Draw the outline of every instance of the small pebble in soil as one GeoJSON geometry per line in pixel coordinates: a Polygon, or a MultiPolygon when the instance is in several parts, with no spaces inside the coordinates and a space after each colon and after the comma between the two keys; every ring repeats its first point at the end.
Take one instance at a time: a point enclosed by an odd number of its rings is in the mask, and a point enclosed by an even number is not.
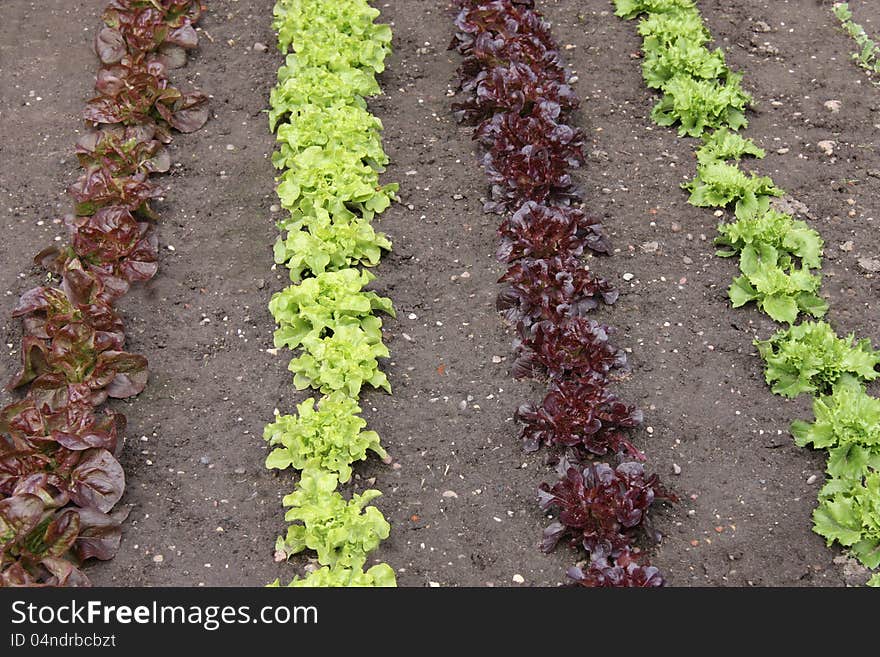
{"type": "Polygon", "coordinates": [[[809,485],[814,484],[817,480],[818,479],[817,475],[813,474],[807,478],[806,483],[809,485]]]}
{"type": "Polygon", "coordinates": [[[842,105],[841,101],[837,100],[829,100],[824,103],[824,107],[833,113],[837,113],[841,110],[842,105]]]}
{"type": "Polygon", "coordinates": [[[630,281],[634,279],[634,274],[630,273],[623,273],[622,277],[624,281],[630,281]]]}
{"type": "Polygon", "coordinates": [[[492,357],[492,363],[498,364],[502,362],[502,358],[501,357],[496,355],[492,357]]]}
{"type": "Polygon", "coordinates": [[[237,475],[241,475],[245,474],[246,470],[244,467],[238,466],[240,467],[236,467],[233,471],[233,473],[237,475]]]}
{"type": "Polygon", "coordinates": [[[831,140],[820,140],[816,145],[819,150],[823,151],[826,156],[830,156],[833,154],[836,143],[831,140]]]}
{"type": "Polygon", "coordinates": [[[255,42],[253,45],[253,50],[259,52],[265,52],[268,50],[268,46],[265,44],[261,42],[255,42]]]}
{"type": "Polygon", "coordinates": [[[454,491],[450,490],[447,490],[442,493],[443,498],[448,498],[454,499],[458,498],[458,494],[454,491]]]}
{"type": "Polygon", "coordinates": [[[522,584],[526,581],[525,580],[523,576],[519,574],[514,574],[512,578],[513,583],[522,584]]]}
{"type": "Polygon", "coordinates": [[[867,272],[872,273],[876,273],[880,272],[880,259],[874,258],[863,257],[858,259],[858,264],[860,268],[867,272]]]}
{"type": "Polygon", "coordinates": [[[211,460],[210,456],[205,455],[200,457],[199,461],[202,465],[206,465],[210,464],[211,460]]]}
{"type": "Polygon", "coordinates": [[[676,463],[672,463],[673,473],[676,475],[680,475],[682,471],[682,470],[681,466],[676,463]]]}
{"type": "Polygon", "coordinates": [[[164,561],[164,556],[161,554],[157,554],[153,556],[152,561],[155,563],[163,563],[164,561]]]}

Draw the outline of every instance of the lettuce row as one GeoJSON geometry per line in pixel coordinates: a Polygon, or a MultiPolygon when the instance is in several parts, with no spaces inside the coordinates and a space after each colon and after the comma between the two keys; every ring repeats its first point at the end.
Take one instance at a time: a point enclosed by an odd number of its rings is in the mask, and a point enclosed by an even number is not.
{"type": "Polygon", "coordinates": [[[498,232],[501,241],[496,256],[507,268],[496,306],[513,329],[517,356],[510,373],[514,377],[546,380],[549,388],[541,403],[521,405],[515,414],[526,451],[533,452],[544,446],[555,451],[547,460],[557,465],[558,482],[539,487],[539,505],[557,519],[545,529],[541,549],[550,552],[562,541],[585,550],[589,561],[568,570],[567,579],[577,586],[620,587],[664,586],[664,578],[636,543],[647,525],[645,521],[654,502],[676,500],[642,464],[647,457],[630,442],[629,430],[643,423],[642,411],[624,402],[611,390],[627,357],[612,341],[613,330],[588,317],[600,303],[613,304],[619,296],[611,283],[595,275],[582,259],[585,252],[614,253],[598,219],[585,211],[582,193],[575,184],[570,172],[585,163],[586,135],[572,123],[572,112],[580,105],[550,26],[535,9],[535,0],[460,0],[451,47],[463,57],[458,70],[464,98],[451,106],[458,121],[473,126],[491,191],[483,209],[503,215],[498,232]]]}
{"type": "Polygon", "coordinates": [[[270,96],[269,124],[280,146],[271,159],[279,171],[277,192],[286,216],[277,224],[282,234],[274,246],[275,263],[287,267],[293,284],[272,296],[269,307],[278,327],[274,335],[275,347],[298,351],[289,366],[297,389],[313,388],[325,395],[300,402],[294,415],[280,415],[263,430],[271,450],[265,462],[268,469],[301,471],[294,491],[283,499],[289,530],[276,541],[276,559],[282,561],[307,549],[316,552],[319,568],[289,583],[289,587],[396,586],[395,572],[385,563],[366,568],[369,554],[389,535],[390,527],[380,511],[369,503],[382,493],[369,489],[346,500],[336,488],[352,479],[352,465],[367,458],[368,451],[388,460],[377,433],[368,431],[357,400],[365,384],[391,392],[378,360],[390,356],[382,340],[380,312],[394,317],[392,301],[365,289],[376,277],[356,266],[374,266],[392,242],[370,225],[373,218],[391,205],[398,185],[380,185],[379,177],[388,161],[381,142],[382,121],[370,114],[364,97],[381,93],[375,75],[383,70],[391,41],[390,27],[373,22],[380,13],[364,0],[278,0],[273,11],[279,49],[286,57],[270,96]]]}
{"type": "Polygon", "coordinates": [[[840,2],[833,5],[833,13],[840,22],[842,27],[855,42],[857,49],[851,56],[856,63],[870,73],[875,74],[880,73],[880,46],[868,35],[863,26],[853,21],[853,15],[847,2],[840,2]]]}
{"type": "MultiPolygon", "coordinates": [[[[790,325],[767,340],[755,342],[766,365],[765,377],[773,392],[790,398],[806,392],[815,395],[813,424],[797,420],[791,427],[797,445],[829,449],[828,480],[819,495],[819,505],[814,514],[814,530],[832,544],[843,544],[868,568],[880,567],[880,401],[868,395],[863,384],[880,377],[880,355],[867,339],[840,338],[828,323],[808,321],[796,324],[801,312],[820,320],[827,311],[827,304],[820,296],[823,239],[805,223],[772,207],[772,198],[785,194],[770,178],[742,171],[737,164],[745,157],[764,158],[764,151],[736,132],[748,124],[744,112],[751,98],[741,89],[741,76],[726,68],[723,52],[705,47],[712,39],[693,0],[615,0],[618,16],[629,19],[645,14],[638,28],[643,40],[643,72],[647,85],[664,93],[652,114],[659,125],[678,125],[680,134],[700,138],[696,177],[684,185],[694,206],[733,209],[737,220],[719,225],[718,256],[740,256],[740,274],[728,289],[734,308],[753,301],[774,320],[790,325]]],[[[844,4],[835,9],[842,21],[852,19],[844,4]]],[[[880,585],[880,573],[871,579],[871,585],[880,585]]]]}

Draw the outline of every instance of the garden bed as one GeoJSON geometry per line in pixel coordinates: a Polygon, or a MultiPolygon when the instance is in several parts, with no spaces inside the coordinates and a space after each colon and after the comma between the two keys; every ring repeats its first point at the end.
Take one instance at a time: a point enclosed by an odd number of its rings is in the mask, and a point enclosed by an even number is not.
{"type": "MultiPolygon", "coordinates": [[[[594,316],[617,327],[616,342],[629,349],[632,374],[617,387],[621,397],[645,410],[645,428],[633,440],[682,502],[653,512],[653,525],[665,538],[650,554],[671,585],[840,585],[853,576],[810,528],[825,457],[794,446],[787,427],[792,418],[810,418],[810,399],[786,401],[770,393],[751,340],[773,333],[772,322],[752,308],[731,310],[726,292],[736,264],[714,257],[715,216],[690,204],[678,185],[693,174],[692,146],[649,119],[655,96],[643,86],[635,25],[614,17],[610,1],[537,3],[553,27],[583,103],[575,121],[588,132],[588,163],[577,173],[589,209],[600,216],[619,254],[591,261],[593,269],[619,286],[621,298],[594,316]]],[[[285,413],[308,395],[294,391],[284,357],[272,353],[269,299],[287,276],[271,268],[275,196],[270,155],[275,145],[264,112],[280,61],[271,27],[272,1],[212,0],[201,25],[201,47],[177,76],[211,95],[212,118],[198,134],[176,136],[160,214],[161,273],[122,301],[130,350],[150,357],[151,382],[134,403],[114,402],[129,418],[122,459],[129,485],[121,504],[133,506],[116,559],[86,568],[95,585],[259,585],[295,572],[272,561],[274,539],[284,530],[279,507],[290,477],[266,470],[262,429],[276,408],[285,413]]],[[[468,128],[456,125],[450,112],[459,56],[445,50],[452,33],[452,6],[426,0],[390,0],[378,7],[394,31],[394,52],[379,80],[386,94],[370,101],[370,109],[385,123],[384,144],[392,163],[383,179],[401,183],[400,198],[376,223],[395,243],[376,271],[375,290],[394,299],[398,319],[384,322],[392,357],[385,368],[396,394],[364,393],[364,415],[395,461],[391,467],[374,460],[356,470],[385,493],[377,502],[393,528],[375,556],[397,569],[399,585],[556,585],[578,555],[562,546],[548,556],[537,549],[545,519],[535,503],[536,485],[552,477],[541,453],[523,454],[512,414],[521,401],[538,401],[544,387],[509,378],[511,334],[494,309],[502,266],[495,261],[497,217],[481,211],[487,191],[468,128]]],[[[851,43],[828,8],[817,4],[731,0],[723,9],[701,2],[706,23],[758,102],[747,133],[769,153],[759,167],[805,206],[827,245],[824,271],[832,324],[878,343],[878,279],[857,263],[880,254],[880,183],[876,145],[880,92],[849,59],[851,43]],[[816,146],[834,140],[832,157],[816,146]]],[[[0,10],[2,151],[3,240],[0,246],[3,344],[18,345],[20,324],[9,317],[19,295],[42,280],[31,256],[63,231],[53,220],[68,210],[63,191],[77,174],[72,151],[95,66],[91,43],[105,0],[78,0],[35,14],[27,3],[10,2],[0,10]]],[[[8,380],[18,366],[18,353],[0,359],[0,375],[8,380]]],[[[880,21],[851,5],[866,29],[880,21]]]]}

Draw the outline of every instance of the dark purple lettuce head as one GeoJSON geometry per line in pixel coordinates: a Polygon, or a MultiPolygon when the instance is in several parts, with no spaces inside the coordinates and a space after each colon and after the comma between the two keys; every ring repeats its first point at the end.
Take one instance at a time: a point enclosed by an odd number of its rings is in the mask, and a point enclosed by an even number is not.
{"type": "Polygon", "coordinates": [[[525,331],[535,322],[548,321],[557,324],[567,318],[583,316],[598,306],[600,301],[610,305],[616,301],[619,293],[609,282],[595,275],[576,258],[555,257],[550,259],[523,259],[513,263],[499,281],[508,284],[498,296],[497,307],[512,324],[521,324],[520,330],[525,331]]]}
{"type": "Polygon", "coordinates": [[[625,550],[611,562],[603,558],[594,560],[585,566],[576,566],[569,569],[567,575],[573,585],[588,587],[603,587],[610,588],[633,587],[648,588],[665,586],[665,581],[660,572],[657,568],[649,565],[642,565],[631,551],[625,550]]]}
{"type": "Polygon", "coordinates": [[[609,328],[593,320],[582,317],[570,317],[557,324],[546,321],[539,322],[531,326],[526,335],[515,343],[519,354],[512,368],[512,374],[517,378],[533,378],[548,377],[554,380],[570,377],[579,378],[589,378],[595,376],[605,379],[612,370],[623,368],[626,364],[626,355],[624,351],[611,344],[609,338],[609,328]]]}
{"type": "Polygon", "coordinates": [[[604,456],[609,452],[621,454],[640,461],[645,461],[644,454],[629,441],[624,431],[640,425],[644,417],[641,411],[620,401],[609,389],[601,378],[584,378],[554,382],[539,407],[527,403],[518,409],[515,417],[523,426],[521,437],[527,452],[535,451],[542,445],[581,449],[590,454],[604,456]]]}
{"type": "Polygon", "coordinates": [[[615,557],[631,546],[634,529],[640,526],[655,498],[672,499],[660,486],[657,474],[647,476],[641,463],[631,461],[622,463],[615,468],[605,463],[594,463],[583,466],[572,466],[563,461],[560,465],[563,475],[555,485],[542,484],[539,489],[539,502],[543,511],[556,511],[558,519],[545,529],[542,548],[549,553],[561,539],[568,538],[573,545],[580,545],[596,559],[615,557]]]}

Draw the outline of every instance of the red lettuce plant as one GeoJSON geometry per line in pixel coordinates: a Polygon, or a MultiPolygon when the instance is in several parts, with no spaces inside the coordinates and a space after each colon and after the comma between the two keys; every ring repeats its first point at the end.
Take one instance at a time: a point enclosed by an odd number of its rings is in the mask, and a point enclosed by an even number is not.
{"type": "Polygon", "coordinates": [[[545,529],[541,549],[550,552],[562,538],[568,538],[574,545],[581,545],[596,559],[616,557],[631,546],[633,530],[641,525],[649,508],[656,498],[675,499],[664,491],[656,474],[647,477],[640,462],[624,462],[614,468],[604,463],[595,463],[576,468],[564,460],[560,464],[561,478],[555,485],[542,484],[539,489],[539,504],[544,511],[558,511],[558,519],[545,529]]]}
{"type": "Polygon", "coordinates": [[[596,218],[587,216],[582,210],[572,207],[553,207],[527,201],[512,215],[503,220],[498,231],[501,241],[497,254],[498,259],[502,262],[509,263],[522,258],[547,259],[555,257],[580,257],[586,248],[598,253],[610,253],[610,247],[603,233],[600,221],[596,218]]]}
{"type": "Polygon", "coordinates": [[[563,258],[558,256],[548,259],[533,260],[524,258],[514,262],[498,281],[510,284],[499,294],[497,305],[507,319],[524,331],[536,322],[547,321],[558,327],[565,318],[582,317],[598,306],[599,300],[611,305],[618,299],[618,292],[609,282],[596,276],[574,257],[563,258]]]}
{"type": "Polygon", "coordinates": [[[630,457],[641,461],[645,460],[644,454],[632,445],[622,430],[639,426],[644,419],[641,411],[620,401],[609,389],[601,377],[555,381],[540,405],[524,404],[517,410],[516,419],[523,425],[522,438],[527,452],[537,451],[541,444],[566,448],[580,448],[591,454],[603,456],[609,453],[625,453],[630,457]]]}
{"type": "Polygon", "coordinates": [[[612,344],[609,339],[609,327],[600,324],[594,320],[581,317],[570,317],[556,323],[545,321],[534,324],[529,330],[527,336],[516,343],[519,355],[512,368],[514,378],[547,378],[558,380],[569,377],[582,378],[597,376],[603,378],[612,370],[624,367],[626,363],[626,353],[612,344]]]}
{"type": "Polygon", "coordinates": [[[574,566],[568,570],[567,575],[573,585],[589,587],[663,587],[665,582],[657,567],[643,565],[638,561],[636,555],[626,548],[615,558],[614,563],[610,563],[608,559],[602,558],[593,560],[586,566],[574,566]]]}
{"type": "Polygon", "coordinates": [[[171,161],[163,145],[171,140],[171,128],[186,132],[197,129],[207,120],[206,97],[198,92],[184,94],[168,85],[166,64],[180,59],[174,48],[193,48],[198,43],[193,25],[204,9],[198,0],[113,0],[104,15],[106,26],[96,38],[95,48],[103,64],[96,79],[97,97],[88,102],[84,119],[94,128],[79,140],[75,150],[84,173],[69,189],[75,212],[64,219],[71,238],[67,246],[44,249],[35,259],[57,278],[57,286],[43,286],[24,292],[13,314],[23,321],[22,368],[7,387],[25,391],[24,397],[0,409],[0,586],[76,586],[90,583],[80,567],[85,559],[111,559],[121,541],[121,524],[129,511],[114,508],[124,493],[125,475],[117,458],[126,418],[101,404],[109,398],[127,398],[141,393],[148,379],[146,358],[124,351],[124,324],[113,306],[133,282],[150,280],[157,272],[158,248],[153,223],[157,218],[148,203],[163,192],[148,176],[168,171],[171,161]]]}

